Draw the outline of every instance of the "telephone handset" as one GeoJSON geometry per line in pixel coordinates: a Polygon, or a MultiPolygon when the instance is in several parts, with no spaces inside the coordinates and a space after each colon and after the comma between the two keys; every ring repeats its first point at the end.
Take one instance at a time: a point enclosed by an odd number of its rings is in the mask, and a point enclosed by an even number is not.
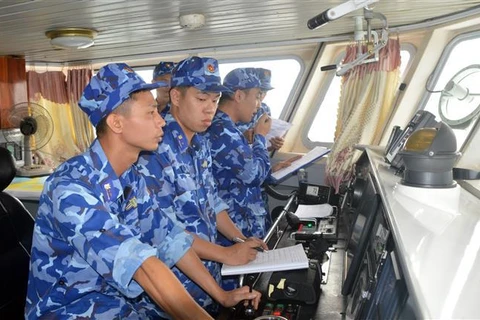
{"type": "Polygon", "coordinates": [[[385,160],[392,165],[391,166],[396,168],[403,171],[404,166],[402,158],[398,154],[403,148],[407,139],[412,133],[421,128],[430,127],[435,127],[437,123],[433,114],[427,111],[419,110],[410,121],[404,130],[402,130],[397,126],[394,127],[388,141],[385,151],[385,160]]]}

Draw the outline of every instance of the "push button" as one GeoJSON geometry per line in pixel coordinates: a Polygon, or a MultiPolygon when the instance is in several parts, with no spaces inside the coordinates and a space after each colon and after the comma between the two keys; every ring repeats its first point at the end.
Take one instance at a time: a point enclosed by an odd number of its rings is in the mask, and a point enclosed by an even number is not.
{"type": "Polygon", "coordinates": [[[274,309],[273,311],[273,315],[277,316],[281,316],[282,313],[284,309],[284,305],[282,304],[277,304],[274,309]]]}

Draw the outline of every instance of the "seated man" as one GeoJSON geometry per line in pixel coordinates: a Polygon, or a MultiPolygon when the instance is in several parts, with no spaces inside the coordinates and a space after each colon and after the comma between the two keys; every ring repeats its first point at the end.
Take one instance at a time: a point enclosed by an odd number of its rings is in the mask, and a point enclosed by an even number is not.
{"type": "MultiPolygon", "coordinates": [[[[261,185],[269,174],[271,169],[269,156],[266,147],[265,135],[269,132],[271,124],[270,119],[266,113],[259,119],[254,129],[253,143],[250,145],[241,131],[237,128],[236,123],[241,122],[249,122],[259,107],[261,94],[260,81],[254,68],[239,68],[233,70],[224,77],[223,85],[230,89],[230,92],[222,96],[219,103],[219,108],[205,136],[209,140],[213,161],[213,174],[217,183],[219,195],[229,206],[228,212],[233,221],[245,236],[262,238],[266,235],[268,219],[268,215],[261,194],[261,185]]],[[[230,239],[222,238],[221,244],[230,244],[230,239]]]]}
{"type": "MultiPolygon", "coordinates": [[[[255,258],[257,251],[252,248],[263,245],[266,249],[265,244],[257,239],[252,239],[243,243],[228,247],[223,247],[215,244],[217,239],[217,230],[231,240],[235,237],[247,239],[234,225],[225,210],[227,206],[218,196],[211,170],[211,160],[210,151],[203,136],[197,134],[206,131],[214,115],[221,92],[226,89],[221,85],[217,61],[212,58],[202,58],[194,56],[178,63],[172,74],[170,97],[172,107],[165,117],[167,123],[163,142],[159,145],[156,152],[145,152],[141,154],[138,163],[149,187],[157,197],[162,210],[183,223],[187,231],[195,236],[193,248],[215,279],[220,282],[220,266],[218,262],[233,264],[244,264],[255,258]]],[[[217,306],[209,295],[180,270],[174,269],[175,273],[197,302],[212,314],[216,312],[217,306]]]]}
{"type": "Polygon", "coordinates": [[[97,130],[97,138],[88,151],[65,162],[47,179],[40,200],[33,238],[30,272],[26,306],[26,318],[35,319],[43,317],[52,318],[157,319],[165,315],[160,312],[158,305],[174,318],[185,319],[212,319],[209,315],[194,302],[169,268],[175,264],[185,270],[190,276],[219,300],[228,305],[234,305],[243,299],[258,299],[257,293],[227,294],[221,290],[191,248],[193,238],[160,211],[155,203],[135,165],[141,150],[155,150],[163,135],[162,127],[165,123],[156,110],[156,104],[150,91],[164,83],[147,84],[125,64],[111,64],[102,68],[86,87],[80,100],[79,104],[97,130]]]}

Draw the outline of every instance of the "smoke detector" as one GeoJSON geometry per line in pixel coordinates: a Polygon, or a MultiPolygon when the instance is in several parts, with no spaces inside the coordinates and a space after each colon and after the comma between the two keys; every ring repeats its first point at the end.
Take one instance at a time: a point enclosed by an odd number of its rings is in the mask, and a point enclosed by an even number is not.
{"type": "Polygon", "coordinates": [[[179,18],[179,22],[181,27],[189,30],[193,30],[198,29],[204,26],[205,24],[205,16],[202,14],[189,14],[185,15],[181,15],[179,18]]]}

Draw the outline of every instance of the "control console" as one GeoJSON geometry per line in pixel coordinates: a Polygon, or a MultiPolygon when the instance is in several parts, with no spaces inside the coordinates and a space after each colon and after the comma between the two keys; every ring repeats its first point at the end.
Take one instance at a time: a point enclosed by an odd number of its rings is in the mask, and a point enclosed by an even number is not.
{"type": "Polygon", "coordinates": [[[338,223],[336,215],[334,215],[324,218],[309,220],[301,219],[298,229],[290,234],[290,238],[299,241],[307,241],[319,238],[329,239],[333,240],[337,238],[337,231],[338,223]]]}
{"type": "Polygon", "coordinates": [[[289,320],[293,320],[296,319],[296,316],[298,312],[300,306],[294,303],[267,303],[263,309],[262,316],[266,316],[270,315],[277,316],[281,316],[289,320]]]}

